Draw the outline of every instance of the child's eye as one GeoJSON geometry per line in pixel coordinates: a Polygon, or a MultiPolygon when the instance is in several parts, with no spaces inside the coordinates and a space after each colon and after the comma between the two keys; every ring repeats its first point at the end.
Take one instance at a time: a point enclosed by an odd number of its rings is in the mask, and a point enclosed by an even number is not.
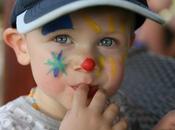
{"type": "Polygon", "coordinates": [[[100,41],[98,45],[101,46],[110,47],[114,46],[118,44],[118,41],[114,40],[116,39],[110,38],[104,38],[101,40],[100,41]]]}
{"type": "Polygon", "coordinates": [[[72,44],[72,40],[70,36],[66,35],[59,35],[55,37],[54,40],[56,42],[62,44],[72,44]]]}

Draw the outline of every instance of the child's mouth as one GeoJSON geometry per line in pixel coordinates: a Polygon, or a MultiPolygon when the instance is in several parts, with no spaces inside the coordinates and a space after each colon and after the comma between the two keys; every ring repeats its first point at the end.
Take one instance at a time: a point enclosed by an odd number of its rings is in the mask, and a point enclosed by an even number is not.
{"type": "MultiPolygon", "coordinates": [[[[87,95],[88,99],[90,99],[91,100],[94,96],[96,93],[98,89],[98,86],[96,85],[88,85],[89,89],[88,93],[88,97],[87,95]]],[[[78,85],[76,86],[70,86],[75,90],[77,90],[79,86],[78,85]]]]}
{"type": "Polygon", "coordinates": [[[96,93],[98,89],[98,86],[91,86],[89,89],[88,95],[88,99],[92,99],[96,93]]]}

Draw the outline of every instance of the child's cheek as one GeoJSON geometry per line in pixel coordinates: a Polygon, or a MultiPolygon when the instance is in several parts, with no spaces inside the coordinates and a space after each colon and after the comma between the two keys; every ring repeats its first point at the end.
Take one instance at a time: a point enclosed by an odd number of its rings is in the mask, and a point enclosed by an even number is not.
{"type": "Polygon", "coordinates": [[[109,74],[110,72],[110,77],[113,79],[115,79],[116,75],[117,77],[117,72],[119,68],[119,67],[117,63],[115,58],[111,57],[109,57],[108,62],[108,67],[107,67],[109,74]]]}
{"type": "Polygon", "coordinates": [[[52,73],[55,78],[59,77],[60,74],[66,74],[66,70],[65,72],[66,68],[65,70],[66,64],[64,62],[63,54],[63,50],[61,50],[58,54],[54,52],[51,52],[52,58],[47,60],[46,65],[48,65],[50,69],[48,73],[52,73]]]}
{"type": "Polygon", "coordinates": [[[106,63],[106,71],[109,75],[110,79],[114,80],[119,77],[120,77],[121,71],[122,69],[123,71],[123,67],[125,62],[125,55],[124,54],[116,57],[110,57],[107,59],[105,65],[106,63]]]}
{"type": "Polygon", "coordinates": [[[64,77],[66,76],[66,64],[64,63],[63,50],[61,50],[57,52],[51,52],[49,58],[45,60],[44,65],[45,70],[42,72],[45,72],[45,76],[40,78],[42,79],[38,80],[38,82],[40,82],[40,85],[38,86],[42,86],[41,87],[46,93],[54,95],[57,95],[63,91],[64,91],[65,87],[64,77]]]}
{"type": "Polygon", "coordinates": [[[54,96],[57,96],[64,91],[65,91],[65,86],[64,81],[62,77],[54,78],[52,75],[52,77],[47,74],[40,80],[38,80],[38,87],[40,87],[46,94],[54,96]]]}
{"type": "Polygon", "coordinates": [[[109,82],[107,90],[109,94],[110,95],[111,95],[116,92],[119,88],[124,76],[124,64],[125,56],[123,53],[122,55],[115,57],[109,57],[106,63],[106,70],[108,71],[106,71],[108,75],[108,78],[109,82]]]}
{"type": "Polygon", "coordinates": [[[102,55],[100,56],[99,56],[97,60],[98,66],[98,68],[95,73],[97,77],[100,77],[103,71],[104,71],[105,65],[105,60],[106,60],[104,56],[102,55]]]}
{"type": "Polygon", "coordinates": [[[128,56],[128,52],[123,52],[120,57],[120,60],[122,64],[125,64],[126,60],[128,56]]]}

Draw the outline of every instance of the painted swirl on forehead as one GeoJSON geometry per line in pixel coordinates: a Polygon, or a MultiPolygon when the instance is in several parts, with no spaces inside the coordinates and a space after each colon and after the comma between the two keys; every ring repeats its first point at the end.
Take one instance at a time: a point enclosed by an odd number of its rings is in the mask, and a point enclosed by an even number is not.
{"type": "Polygon", "coordinates": [[[58,30],[63,29],[73,29],[73,24],[70,16],[68,15],[64,15],[66,16],[61,16],[63,17],[58,18],[55,20],[47,24],[42,27],[42,34],[45,35],[49,35],[47,34],[52,33],[58,30]]]}
{"type": "Polygon", "coordinates": [[[67,65],[64,64],[63,51],[62,49],[57,55],[55,52],[51,52],[52,57],[53,59],[52,60],[50,59],[47,60],[46,65],[49,65],[50,66],[50,70],[49,73],[52,72],[54,76],[54,77],[58,77],[60,73],[66,74],[65,67],[67,65]]]}

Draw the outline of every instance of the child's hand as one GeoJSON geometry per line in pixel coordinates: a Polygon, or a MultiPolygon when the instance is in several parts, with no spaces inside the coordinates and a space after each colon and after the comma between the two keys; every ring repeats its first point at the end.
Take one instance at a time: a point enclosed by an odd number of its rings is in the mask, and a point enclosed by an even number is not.
{"type": "Polygon", "coordinates": [[[118,116],[119,112],[119,107],[113,104],[111,104],[106,107],[106,100],[107,100],[106,96],[103,91],[98,90],[88,107],[86,101],[87,103],[88,87],[86,86],[83,86],[79,87],[75,94],[73,101],[72,109],[68,112],[67,113],[62,122],[59,130],[127,130],[127,121],[123,119],[122,119],[116,123],[115,124],[113,123],[116,117],[118,116]]]}
{"type": "Polygon", "coordinates": [[[172,111],[170,112],[162,118],[156,126],[155,126],[153,130],[175,130],[175,111],[172,111]]]}

